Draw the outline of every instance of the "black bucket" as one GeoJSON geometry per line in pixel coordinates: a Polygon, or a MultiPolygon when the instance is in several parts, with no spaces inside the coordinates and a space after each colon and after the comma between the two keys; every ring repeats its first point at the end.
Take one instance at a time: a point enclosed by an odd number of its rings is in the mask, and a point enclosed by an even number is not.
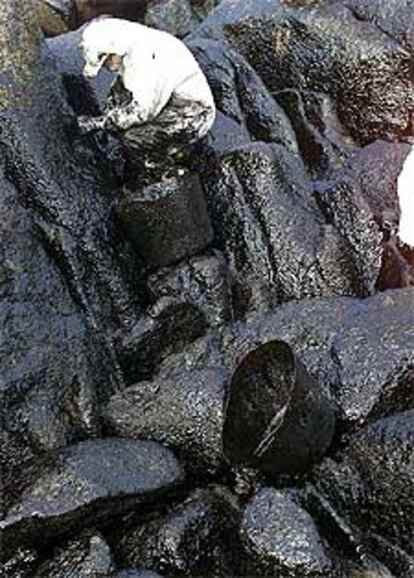
{"type": "Polygon", "coordinates": [[[147,186],[135,193],[131,193],[117,206],[116,211],[121,227],[149,269],[155,269],[175,263],[185,258],[199,253],[211,243],[213,237],[213,233],[205,202],[202,188],[198,175],[193,173],[185,173],[184,175],[170,178],[147,186]]]}
{"type": "Polygon", "coordinates": [[[295,474],[303,472],[323,456],[330,444],[334,433],[335,419],[333,405],[317,385],[297,358],[288,344],[282,341],[272,341],[258,347],[245,356],[234,373],[227,399],[223,435],[223,447],[225,455],[232,464],[256,467],[269,474],[295,474]]]}

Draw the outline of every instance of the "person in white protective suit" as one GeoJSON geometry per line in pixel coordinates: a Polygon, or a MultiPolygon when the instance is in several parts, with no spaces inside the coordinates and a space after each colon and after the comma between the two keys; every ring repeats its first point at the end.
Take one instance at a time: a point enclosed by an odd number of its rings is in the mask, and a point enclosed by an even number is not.
{"type": "Polygon", "coordinates": [[[398,229],[387,241],[385,250],[380,290],[391,288],[414,286],[414,145],[406,158],[398,178],[397,186],[400,215],[398,229]]]}
{"type": "Polygon", "coordinates": [[[79,125],[84,132],[104,129],[117,133],[123,143],[130,165],[138,175],[144,170],[148,173],[152,169],[156,178],[157,168],[174,164],[186,148],[205,136],[212,126],[215,118],[215,106],[213,96],[207,81],[191,52],[180,40],[165,32],[153,29],[137,23],[114,18],[104,17],[92,21],[83,32],[81,46],[85,59],[84,76],[89,77],[96,76],[104,65],[118,73],[103,115],[98,117],[79,117],[79,125]]]}
{"type": "Polygon", "coordinates": [[[398,180],[398,193],[400,209],[400,219],[398,235],[401,241],[412,248],[414,248],[414,145],[405,161],[403,168],[398,180]]]}

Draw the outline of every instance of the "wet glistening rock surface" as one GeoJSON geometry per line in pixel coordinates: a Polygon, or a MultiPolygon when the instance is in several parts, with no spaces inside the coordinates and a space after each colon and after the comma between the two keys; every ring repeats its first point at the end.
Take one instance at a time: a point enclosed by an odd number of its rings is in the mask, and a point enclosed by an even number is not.
{"type": "Polygon", "coordinates": [[[215,125],[191,156],[192,190],[173,180],[131,213],[123,205],[124,156],[117,138],[100,133],[88,137],[79,132],[76,115],[100,113],[113,77],[108,73],[91,82],[83,78],[78,26],[96,14],[87,1],[74,19],[55,21],[59,14],[24,0],[0,0],[0,300],[1,480],[3,485],[0,548],[2,573],[9,578],[79,577],[146,578],[161,576],[312,578],[410,578],[414,577],[414,250],[399,243],[397,178],[414,142],[413,0],[224,0],[220,2],[153,0],[109,1],[109,11],[182,36],[209,80],[218,110],[215,125]],[[186,203],[197,195],[199,211],[191,212],[186,203]]]}

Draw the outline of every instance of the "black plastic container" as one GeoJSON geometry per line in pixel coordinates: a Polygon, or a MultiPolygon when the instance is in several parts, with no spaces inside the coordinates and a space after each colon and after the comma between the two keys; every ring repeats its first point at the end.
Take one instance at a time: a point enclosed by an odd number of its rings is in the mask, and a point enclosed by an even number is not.
{"type": "Polygon", "coordinates": [[[184,175],[170,178],[147,186],[135,193],[130,193],[115,209],[122,228],[149,269],[155,269],[172,264],[200,252],[212,242],[213,232],[207,210],[202,188],[198,175],[193,173],[185,173],[184,175]]]}
{"type": "Polygon", "coordinates": [[[297,358],[288,344],[282,341],[272,341],[258,347],[246,355],[234,373],[226,404],[226,414],[223,435],[224,453],[231,463],[259,468],[268,474],[296,474],[302,472],[323,456],[330,444],[334,433],[335,419],[333,405],[317,385],[297,358]]]}

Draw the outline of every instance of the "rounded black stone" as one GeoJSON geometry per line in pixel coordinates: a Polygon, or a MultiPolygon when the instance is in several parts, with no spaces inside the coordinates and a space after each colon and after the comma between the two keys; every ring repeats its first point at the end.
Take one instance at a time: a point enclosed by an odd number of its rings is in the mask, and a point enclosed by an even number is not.
{"type": "Polygon", "coordinates": [[[301,472],[323,455],[331,442],[334,431],[335,418],[333,408],[323,393],[294,354],[290,346],[282,341],[271,341],[260,346],[245,356],[233,375],[227,403],[223,436],[224,452],[232,463],[256,466],[269,473],[278,474],[291,474],[301,472]]]}
{"type": "Polygon", "coordinates": [[[199,253],[211,243],[213,234],[200,181],[197,175],[188,173],[182,176],[170,178],[145,187],[138,193],[131,194],[119,204],[116,210],[118,218],[125,233],[146,264],[151,269],[156,269],[179,261],[184,258],[199,253]]]}

